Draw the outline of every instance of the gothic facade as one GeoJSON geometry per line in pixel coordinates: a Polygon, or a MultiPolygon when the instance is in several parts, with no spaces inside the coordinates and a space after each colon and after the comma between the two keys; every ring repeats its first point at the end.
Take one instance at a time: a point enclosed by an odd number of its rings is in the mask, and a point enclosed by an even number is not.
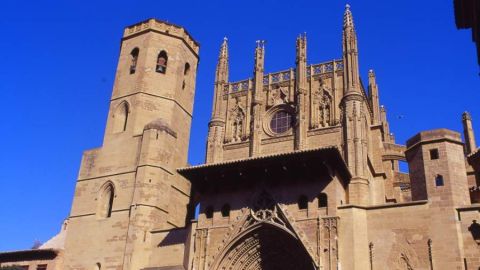
{"type": "Polygon", "coordinates": [[[266,45],[263,41],[257,41],[253,77],[237,82],[229,81],[229,55],[227,38],[221,45],[215,77],[212,116],[209,122],[205,165],[188,166],[187,159],[199,45],[183,27],[152,19],[125,28],[109,112],[103,146],[84,152],[68,223],[62,261],[62,269],[77,270],[97,269],[150,270],[182,269],[187,270],[286,270],[447,269],[480,269],[480,190],[480,154],[477,150],[470,116],[465,112],[463,119],[465,143],[458,132],[442,129],[419,132],[403,145],[396,143],[387,120],[385,107],[379,105],[379,91],[374,70],[368,71],[368,85],[362,83],[359,70],[357,37],[351,9],[347,5],[343,19],[343,57],[317,64],[307,64],[307,37],[301,34],[296,41],[296,65],[290,69],[266,74],[264,69],[266,45]],[[409,174],[399,171],[399,161],[408,161],[409,174]]]}

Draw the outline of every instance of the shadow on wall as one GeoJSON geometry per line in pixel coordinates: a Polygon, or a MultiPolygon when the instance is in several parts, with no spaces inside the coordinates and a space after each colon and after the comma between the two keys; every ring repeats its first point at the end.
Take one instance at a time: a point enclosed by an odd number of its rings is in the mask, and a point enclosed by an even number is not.
{"type": "Polygon", "coordinates": [[[183,228],[181,229],[177,229],[169,231],[166,236],[158,245],[158,247],[163,247],[173,245],[182,244],[186,242],[187,234],[187,230],[183,228]]]}

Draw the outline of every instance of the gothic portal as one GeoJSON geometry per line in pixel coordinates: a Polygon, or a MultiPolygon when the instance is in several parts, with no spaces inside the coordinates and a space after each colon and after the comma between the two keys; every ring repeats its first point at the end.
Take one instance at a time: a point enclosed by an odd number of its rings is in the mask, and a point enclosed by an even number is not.
{"type": "Polygon", "coordinates": [[[314,263],[310,255],[293,228],[286,218],[279,205],[274,203],[269,194],[263,191],[257,199],[254,206],[242,216],[235,226],[233,231],[225,241],[226,244],[218,254],[214,260],[212,269],[243,269],[247,270],[256,269],[281,270],[302,269],[315,269],[314,263]]]}

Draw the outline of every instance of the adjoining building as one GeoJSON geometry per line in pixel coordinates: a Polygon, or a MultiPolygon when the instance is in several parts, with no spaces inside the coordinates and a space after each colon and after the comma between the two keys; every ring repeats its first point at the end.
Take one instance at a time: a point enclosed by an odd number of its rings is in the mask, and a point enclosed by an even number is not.
{"type": "Polygon", "coordinates": [[[441,129],[420,132],[407,141],[406,145],[396,143],[387,120],[385,107],[380,105],[378,84],[373,70],[368,71],[368,84],[364,85],[360,78],[356,31],[351,10],[347,5],[343,20],[343,56],[317,64],[307,64],[307,37],[301,34],[296,41],[296,65],[290,69],[267,74],[264,69],[266,47],[263,41],[257,42],[253,77],[237,82],[229,81],[229,55],[227,38],[221,44],[214,85],[214,100],[208,134],[205,165],[188,166],[187,159],[199,49],[199,45],[183,27],[152,19],[127,27],[123,35],[119,60],[102,147],[86,151],[83,156],[70,215],[63,259],[63,269],[188,270],[227,269],[250,270],[334,269],[351,270],[382,269],[478,269],[480,265],[480,207],[478,194],[480,155],[476,148],[471,119],[467,113],[463,117],[465,143],[458,132],[441,129]],[[403,161],[409,162],[409,174],[400,172],[398,164],[403,161]]]}
{"type": "Polygon", "coordinates": [[[477,50],[478,62],[480,65],[480,1],[476,0],[454,0],[454,5],[455,17],[456,25],[458,29],[471,29],[472,35],[472,39],[476,44],[477,50]]]}
{"type": "Polygon", "coordinates": [[[63,270],[63,260],[64,244],[66,236],[68,221],[65,221],[59,233],[49,240],[37,248],[37,247],[27,250],[20,250],[8,252],[0,252],[0,268],[7,267],[15,267],[15,269],[30,270],[63,270]]]}

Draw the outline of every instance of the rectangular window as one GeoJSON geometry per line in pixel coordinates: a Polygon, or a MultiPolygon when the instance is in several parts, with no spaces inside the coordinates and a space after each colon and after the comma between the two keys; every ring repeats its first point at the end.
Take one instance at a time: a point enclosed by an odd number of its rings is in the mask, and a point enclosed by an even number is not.
{"type": "Polygon", "coordinates": [[[47,264],[40,264],[42,265],[37,265],[37,266],[36,270],[47,270],[47,264]]]}
{"type": "Polygon", "coordinates": [[[433,160],[439,159],[439,154],[438,149],[431,149],[430,152],[430,159],[433,160]]]}
{"type": "Polygon", "coordinates": [[[439,176],[436,176],[435,181],[437,187],[440,186],[444,186],[444,180],[442,176],[441,175],[437,175],[439,176]]]}
{"type": "Polygon", "coordinates": [[[22,265],[18,267],[23,270],[28,270],[29,268],[29,266],[27,265],[22,265]]]}

